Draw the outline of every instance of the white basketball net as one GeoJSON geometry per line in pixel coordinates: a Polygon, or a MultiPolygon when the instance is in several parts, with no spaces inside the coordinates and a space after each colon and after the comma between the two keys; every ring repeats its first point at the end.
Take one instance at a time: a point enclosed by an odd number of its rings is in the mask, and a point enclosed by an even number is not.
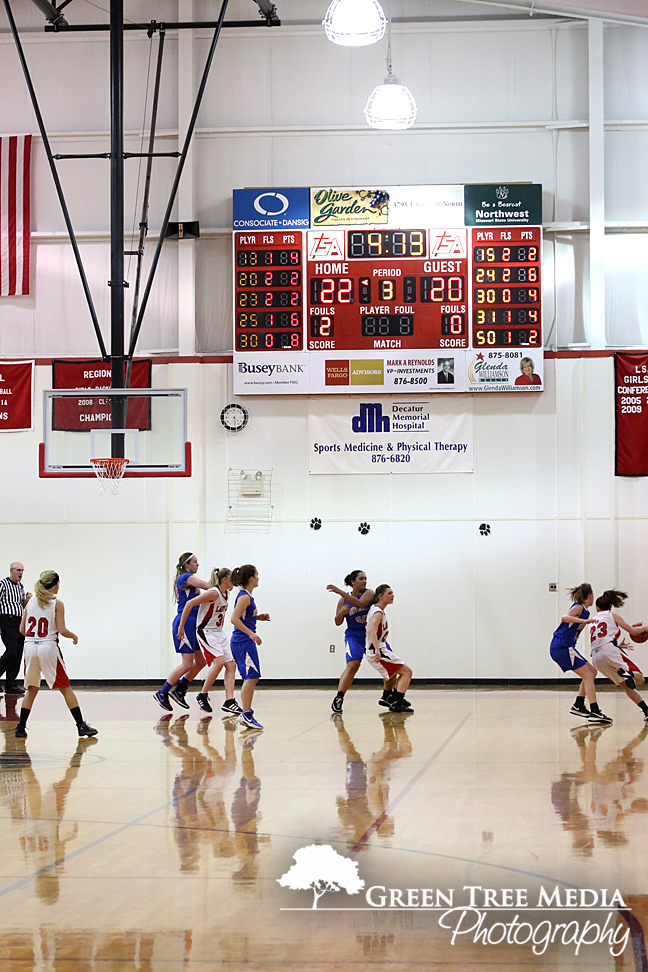
{"type": "Polygon", "coordinates": [[[100,484],[100,495],[117,495],[120,491],[120,484],[129,461],[128,459],[120,458],[98,458],[90,460],[92,464],[97,478],[100,484]]]}

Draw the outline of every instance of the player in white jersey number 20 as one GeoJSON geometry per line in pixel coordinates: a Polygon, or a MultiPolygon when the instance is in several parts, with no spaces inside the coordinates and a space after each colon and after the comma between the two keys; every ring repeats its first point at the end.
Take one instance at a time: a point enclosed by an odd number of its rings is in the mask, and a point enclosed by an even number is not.
{"type": "Polygon", "coordinates": [[[77,725],[79,736],[96,736],[98,731],[84,722],[76,695],[72,690],[59,645],[59,634],[72,640],[76,646],[78,640],[77,635],[66,628],[65,621],[64,604],[57,597],[60,581],[59,576],[54,570],[43,571],[35,586],[33,594],[24,610],[19,632],[25,636],[24,661],[26,694],[23,699],[15,734],[19,739],[27,736],[26,725],[43,677],[49,687],[58,689],[63,696],[77,725]]]}

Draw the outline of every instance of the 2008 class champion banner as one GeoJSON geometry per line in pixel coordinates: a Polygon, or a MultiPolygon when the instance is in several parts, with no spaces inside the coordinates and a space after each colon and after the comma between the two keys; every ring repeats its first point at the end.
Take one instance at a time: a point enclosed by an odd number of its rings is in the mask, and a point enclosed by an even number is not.
{"type": "Polygon", "coordinates": [[[615,416],[616,438],[615,475],[620,476],[630,476],[635,477],[648,475],[648,354],[618,353],[615,356],[615,416]]]}
{"type": "Polygon", "coordinates": [[[464,399],[454,415],[452,408],[448,409],[448,401],[376,397],[368,396],[366,401],[342,399],[331,401],[312,401],[309,419],[309,473],[314,474],[420,473],[460,473],[473,471],[473,417],[471,408],[466,409],[464,399]]]}

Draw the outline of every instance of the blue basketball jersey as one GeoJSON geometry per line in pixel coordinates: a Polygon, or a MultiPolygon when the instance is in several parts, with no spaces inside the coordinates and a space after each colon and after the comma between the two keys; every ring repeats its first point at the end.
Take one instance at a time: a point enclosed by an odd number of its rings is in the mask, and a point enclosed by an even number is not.
{"type": "MultiPolygon", "coordinates": [[[[242,623],[251,631],[256,632],[256,625],[257,621],[256,614],[256,604],[251,594],[243,589],[238,592],[234,606],[235,607],[240,597],[245,594],[249,595],[250,602],[241,618],[242,623]]],[[[234,625],[231,642],[250,641],[249,637],[241,631],[234,625]]]]}
{"type": "MultiPolygon", "coordinates": [[[[582,629],[579,629],[578,624],[569,624],[566,622],[562,622],[555,631],[553,635],[553,640],[567,647],[574,647],[582,629]]],[[[575,606],[582,606],[582,612],[580,618],[581,621],[587,620],[590,616],[589,611],[581,605],[575,603],[571,605],[570,611],[575,606]]]]}
{"type": "Polygon", "coordinates": [[[346,625],[345,638],[361,642],[364,647],[366,633],[367,613],[370,607],[357,608],[345,600],[344,604],[349,604],[350,609],[346,617],[346,625]]]}
{"type": "MultiPolygon", "coordinates": [[[[177,613],[181,615],[187,601],[197,596],[202,593],[200,589],[191,586],[184,590],[187,580],[194,575],[188,572],[180,575],[176,581],[177,605],[177,613]]],[[[193,609],[189,617],[196,618],[193,609]]]]}

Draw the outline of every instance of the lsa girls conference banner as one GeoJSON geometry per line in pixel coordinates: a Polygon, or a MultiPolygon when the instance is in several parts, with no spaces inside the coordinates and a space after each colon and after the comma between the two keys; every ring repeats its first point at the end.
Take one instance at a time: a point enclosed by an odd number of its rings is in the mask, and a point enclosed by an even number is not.
{"type": "Polygon", "coordinates": [[[631,477],[648,476],[648,353],[616,353],[615,358],[615,394],[616,450],[615,475],[631,477]]]}
{"type": "Polygon", "coordinates": [[[316,474],[468,473],[473,472],[473,423],[472,404],[458,403],[456,413],[448,408],[449,400],[380,398],[369,395],[365,400],[312,401],[309,417],[309,473],[316,474]]]}

